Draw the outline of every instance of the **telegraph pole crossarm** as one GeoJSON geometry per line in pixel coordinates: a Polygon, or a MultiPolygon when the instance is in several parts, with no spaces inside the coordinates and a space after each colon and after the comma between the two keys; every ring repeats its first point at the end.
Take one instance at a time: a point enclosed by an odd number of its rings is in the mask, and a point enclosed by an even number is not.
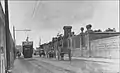
{"type": "MultiPolygon", "coordinates": [[[[29,29],[26,29],[22,30],[13,30],[16,31],[27,31],[25,32],[30,31],[32,30],[29,29]]],[[[27,36],[28,36],[28,35],[27,34],[27,36]]]]}
{"type": "Polygon", "coordinates": [[[28,29],[24,29],[26,30],[14,30],[17,31],[32,31],[28,29]]]}

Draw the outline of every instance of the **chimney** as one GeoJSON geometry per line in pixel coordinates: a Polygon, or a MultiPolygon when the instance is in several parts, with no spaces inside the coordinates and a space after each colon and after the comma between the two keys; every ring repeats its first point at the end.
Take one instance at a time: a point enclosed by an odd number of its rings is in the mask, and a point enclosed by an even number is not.
{"type": "Polygon", "coordinates": [[[65,26],[63,27],[64,31],[64,37],[67,38],[68,38],[69,34],[71,34],[71,32],[72,26],[65,26]]]}

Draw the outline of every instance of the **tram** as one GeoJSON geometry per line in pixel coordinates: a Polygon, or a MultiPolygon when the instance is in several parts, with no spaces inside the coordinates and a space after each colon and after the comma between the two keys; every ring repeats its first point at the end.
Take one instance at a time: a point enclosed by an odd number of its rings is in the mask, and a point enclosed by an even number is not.
{"type": "Polygon", "coordinates": [[[27,40],[22,42],[23,54],[24,58],[32,58],[33,50],[33,41],[28,41],[28,37],[27,36],[27,40]]]}

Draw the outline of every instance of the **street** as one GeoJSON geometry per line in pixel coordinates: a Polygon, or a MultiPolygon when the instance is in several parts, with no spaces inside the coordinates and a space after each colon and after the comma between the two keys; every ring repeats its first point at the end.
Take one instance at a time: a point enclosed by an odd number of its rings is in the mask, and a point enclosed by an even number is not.
{"type": "Polygon", "coordinates": [[[66,0],[68,1],[60,0],[42,0],[20,1],[16,1],[2,0],[4,1],[0,1],[0,73],[120,73],[119,67],[120,63],[119,64],[120,58],[120,31],[118,25],[119,25],[118,20],[119,22],[119,0],[106,1],[96,0],[95,1],[91,0],[84,1],[84,0],[78,1],[80,0],[66,0]]]}
{"type": "Polygon", "coordinates": [[[61,61],[56,60],[56,59],[41,58],[38,56],[36,56],[32,58],[23,59],[25,58],[20,58],[16,59],[15,64],[14,62],[14,67],[12,72],[15,73],[117,73],[119,69],[118,70],[114,70],[117,68],[113,69],[114,68],[110,69],[110,66],[111,64],[113,68],[113,64],[106,63],[102,63],[89,61],[74,59],[71,62],[67,60],[61,61]]]}

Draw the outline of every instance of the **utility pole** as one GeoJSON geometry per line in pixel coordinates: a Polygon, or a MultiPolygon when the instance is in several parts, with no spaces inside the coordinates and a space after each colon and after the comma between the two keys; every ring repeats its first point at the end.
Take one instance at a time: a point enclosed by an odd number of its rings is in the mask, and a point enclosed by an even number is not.
{"type": "Polygon", "coordinates": [[[15,31],[32,31],[27,29],[23,30],[15,30],[15,27],[13,25],[13,32],[14,44],[14,60],[16,57],[16,41],[15,34],[16,36],[15,31]]]}
{"type": "Polygon", "coordinates": [[[41,44],[41,38],[39,38],[39,48],[41,44]]]}
{"type": "Polygon", "coordinates": [[[13,25],[13,34],[14,42],[16,45],[15,34],[15,27],[13,25]]]}
{"type": "Polygon", "coordinates": [[[13,34],[15,45],[16,47],[16,40],[15,35],[15,31],[32,31],[28,29],[20,30],[15,30],[15,27],[13,25],[13,34]]]}
{"type": "Polygon", "coordinates": [[[7,64],[6,73],[10,73],[8,71],[10,68],[10,55],[9,44],[10,42],[9,33],[10,35],[9,30],[9,20],[8,7],[8,0],[5,0],[5,26],[6,38],[6,52],[7,64]]]}
{"type": "Polygon", "coordinates": [[[16,57],[16,45],[15,34],[15,27],[13,25],[13,34],[14,46],[14,60],[16,57]]]}

